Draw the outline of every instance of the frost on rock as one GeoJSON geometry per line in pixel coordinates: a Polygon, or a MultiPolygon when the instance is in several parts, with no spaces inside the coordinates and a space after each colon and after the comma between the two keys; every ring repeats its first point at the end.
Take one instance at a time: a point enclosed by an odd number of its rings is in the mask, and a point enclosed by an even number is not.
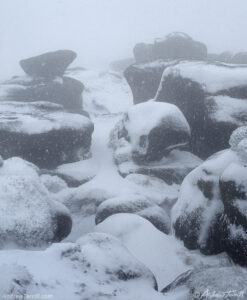
{"type": "Polygon", "coordinates": [[[0,185],[0,192],[1,196],[0,203],[0,247],[11,247],[15,246],[26,247],[41,246],[46,245],[51,242],[58,241],[62,239],[68,235],[71,229],[71,219],[68,210],[62,205],[53,201],[48,191],[40,182],[38,178],[27,176],[15,175],[7,176],[1,176],[0,185]]]}
{"type": "Polygon", "coordinates": [[[124,147],[131,151],[131,156],[138,162],[147,162],[159,160],[166,154],[168,154],[171,150],[185,145],[189,142],[190,134],[190,128],[185,118],[179,109],[175,105],[154,102],[150,101],[150,102],[139,104],[131,107],[120,122],[116,126],[111,135],[111,145],[117,150],[124,147]],[[148,121],[144,119],[148,116],[148,121]]]}
{"type": "Polygon", "coordinates": [[[123,213],[132,213],[141,216],[146,219],[150,221],[156,228],[167,234],[170,232],[170,219],[166,211],[154,203],[146,197],[140,195],[130,194],[131,195],[122,196],[114,198],[109,199],[103,202],[97,209],[95,219],[96,224],[103,222],[106,218],[114,214],[123,213]]]}

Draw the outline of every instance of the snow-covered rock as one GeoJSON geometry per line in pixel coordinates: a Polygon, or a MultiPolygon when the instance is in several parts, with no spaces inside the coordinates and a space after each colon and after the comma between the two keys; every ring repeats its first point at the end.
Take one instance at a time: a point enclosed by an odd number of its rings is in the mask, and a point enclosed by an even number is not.
{"type": "MultiPolygon", "coordinates": [[[[241,130],[236,130],[233,134],[230,140],[232,145],[232,149],[225,150],[215,154],[186,176],[182,184],[178,200],[172,209],[172,221],[176,236],[183,240],[185,246],[191,249],[199,249],[205,254],[219,253],[225,250],[233,260],[233,261],[242,265],[247,265],[246,255],[247,251],[247,179],[247,172],[246,161],[236,150],[236,146],[240,142],[241,130]]],[[[241,138],[245,138],[244,133],[241,138]]]]}
{"type": "Polygon", "coordinates": [[[0,101],[20,101],[27,102],[46,101],[56,103],[63,106],[66,110],[70,112],[79,113],[83,114],[82,95],[84,85],[80,82],[70,77],[66,77],[44,78],[41,77],[35,78],[27,76],[23,76],[21,77],[17,77],[0,83],[0,101]]]}
{"type": "Polygon", "coordinates": [[[27,74],[31,76],[38,77],[45,77],[52,78],[58,76],[62,76],[69,65],[73,62],[77,55],[76,53],[70,50],[57,50],[59,51],[45,53],[37,56],[26,59],[20,60],[20,65],[27,74]]]}
{"type": "Polygon", "coordinates": [[[61,204],[53,200],[47,189],[40,183],[39,179],[29,175],[9,175],[8,174],[1,176],[0,185],[0,216],[0,247],[13,247],[11,246],[30,247],[43,246],[55,241],[59,241],[66,237],[71,232],[72,223],[69,211],[61,204]]]}
{"type": "Polygon", "coordinates": [[[194,153],[204,158],[220,150],[227,148],[230,135],[232,131],[238,127],[246,124],[247,112],[247,107],[246,103],[247,95],[247,67],[243,65],[233,65],[220,63],[182,61],[174,66],[166,68],[162,76],[159,88],[155,97],[156,101],[171,103],[177,105],[184,114],[191,128],[191,148],[194,153]]]}
{"type": "Polygon", "coordinates": [[[54,244],[44,251],[31,251],[25,252],[18,250],[2,251],[0,259],[0,269],[5,271],[0,273],[1,279],[0,286],[5,288],[0,290],[0,296],[13,292],[21,298],[22,293],[29,295],[51,295],[52,298],[62,300],[70,300],[93,299],[106,300],[115,298],[122,300],[140,299],[147,300],[160,300],[164,297],[156,291],[157,285],[154,276],[150,270],[140,262],[115,238],[109,235],[101,233],[93,233],[83,237],[76,243],[68,243],[54,244]]]}
{"type": "Polygon", "coordinates": [[[108,217],[115,214],[122,213],[132,213],[140,216],[150,221],[156,228],[165,233],[169,235],[170,229],[170,218],[164,209],[163,209],[154,203],[146,197],[140,195],[134,194],[129,194],[131,195],[122,196],[109,199],[100,204],[97,209],[95,219],[95,223],[98,224],[104,221],[108,217]]]}
{"type": "Polygon", "coordinates": [[[65,112],[62,107],[56,104],[47,102],[33,102],[29,103],[23,102],[16,102],[1,102],[0,111],[0,137],[1,141],[0,146],[0,152],[4,159],[14,156],[19,156],[29,161],[34,163],[40,167],[51,168],[56,166],[62,163],[74,161],[80,156],[87,156],[89,151],[91,142],[91,137],[93,130],[93,123],[87,118],[81,115],[65,112]]]}
{"type": "Polygon", "coordinates": [[[122,119],[113,130],[111,136],[111,145],[117,154],[116,155],[125,157],[130,152],[129,156],[130,156],[136,161],[145,163],[159,160],[171,151],[172,149],[187,145],[190,137],[190,128],[185,118],[179,109],[174,105],[150,101],[148,102],[139,104],[131,107],[125,114],[122,119]],[[148,115],[148,122],[145,120],[148,115]]]}
{"type": "Polygon", "coordinates": [[[172,220],[176,236],[182,239],[186,247],[190,249],[199,249],[207,254],[218,253],[225,250],[223,242],[223,233],[224,225],[223,221],[224,211],[224,206],[221,197],[219,183],[220,176],[230,163],[238,160],[236,153],[230,150],[226,150],[211,157],[186,176],[181,187],[178,199],[172,210],[172,220]]]}

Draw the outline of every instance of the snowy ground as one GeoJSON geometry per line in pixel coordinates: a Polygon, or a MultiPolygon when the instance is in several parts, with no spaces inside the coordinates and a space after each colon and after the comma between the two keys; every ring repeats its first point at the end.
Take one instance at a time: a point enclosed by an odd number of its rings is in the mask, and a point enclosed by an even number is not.
{"type": "MultiPolygon", "coordinates": [[[[110,298],[81,298],[79,294],[71,298],[72,290],[80,284],[80,280],[95,280],[90,277],[85,278],[81,275],[80,270],[73,267],[71,261],[61,261],[60,252],[67,248],[74,248],[76,240],[86,233],[91,232],[103,232],[117,237],[129,251],[135,257],[152,271],[157,279],[159,290],[163,288],[183,272],[196,266],[225,265],[231,265],[225,255],[213,256],[204,256],[196,251],[189,251],[172,235],[166,235],[157,229],[148,221],[138,216],[126,214],[121,214],[110,217],[96,227],[94,221],[96,206],[105,199],[123,195],[136,194],[148,195],[153,198],[156,203],[160,203],[165,194],[177,193],[177,191],[166,190],[166,185],[150,182],[148,188],[142,181],[142,174],[135,180],[121,177],[113,160],[112,150],[108,146],[110,132],[125,110],[132,105],[132,96],[126,82],[117,73],[99,73],[91,71],[74,71],[68,75],[82,81],[86,87],[84,94],[84,107],[88,110],[95,125],[92,143],[92,157],[89,161],[60,167],[61,170],[78,179],[93,178],[86,183],[76,188],[67,188],[56,194],[57,200],[64,203],[71,209],[73,216],[73,228],[71,233],[61,245],[55,244],[44,251],[18,250],[7,250],[1,251],[0,264],[18,264],[26,267],[34,277],[34,281],[43,283],[41,292],[54,295],[54,300],[95,299],[112,299],[110,298]],[[89,200],[86,204],[85,199],[89,200]]],[[[167,299],[167,297],[148,288],[144,282],[132,282],[120,288],[126,291],[116,299],[131,300],[152,300],[167,299]]],[[[89,288],[95,288],[92,283],[89,288]]],[[[174,297],[169,299],[179,299],[174,297]]]]}

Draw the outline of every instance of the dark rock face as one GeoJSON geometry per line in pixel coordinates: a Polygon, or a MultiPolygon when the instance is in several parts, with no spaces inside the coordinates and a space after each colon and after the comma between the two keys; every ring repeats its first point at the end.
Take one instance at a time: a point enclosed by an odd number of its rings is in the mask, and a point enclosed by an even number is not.
{"type": "Polygon", "coordinates": [[[245,129],[235,131],[231,139],[232,145],[232,150],[226,150],[218,153],[207,160],[200,166],[191,172],[183,181],[178,201],[173,208],[174,213],[173,218],[173,225],[176,236],[183,240],[186,247],[190,249],[197,249],[206,254],[216,254],[224,251],[237,263],[246,266],[247,262],[246,256],[247,252],[247,184],[246,151],[247,147],[243,147],[243,141],[247,141],[239,138],[244,131],[247,137],[245,129]]]}
{"type": "Polygon", "coordinates": [[[89,151],[91,142],[91,137],[93,130],[93,124],[89,119],[81,115],[64,112],[61,106],[47,102],[32,102],[28,103],[22,102],[1,102],[0,133],[0,151],[4,159],[14,156],[19,156],[27,160],[36,164],[42,168],[53,168],[63,163],[76,161],[79,156],[87,156],[89,151]]]}
{"type": "Polygon", "coordinates": [[[187,271],[179,276],[170,284],[161,291],[168,297],[170,292],[175,298],[178,291],[178,296],[183,296],[184,297],[180,299],[198,299],[219,298],[232,299],[236,300],[240,298],[244,299],[247,292],[245,282],[247,279],[247,271],[243,268],[232,266],[217,266],[219,267],[200,268],[202,269],[191,270],[187,271]],[[182,290],[183,295],[181,293],[182,290]]]}
{"type": "Polygon", "coordinates": [[[153,61],[159,59],[182,59],[203,60],[207,58],[207,47],[203,43],[195,41],[189,36],[183,33],[175,32],[167,35],[165,39],[156,39],[153,44],[148,44],[140,43],[135,46],[134,51],[134,55],[137,63],[141,63],[153,61]]]}
{"type": "Polygon", "coordinates": [[[157,205],[153,203],[145,197],[138,195],[128,195],[126,196],[118,197],[106,200],[98,207],[96,212],[95,221],[96,225],[104,221],[108,217],[115,214],[122,213],[131,213],[136,214],[150,221],[156,228],[165,233],[169,235],[170,229],[170,219],[165,210],[161,208],[157,205]]]}
{"type": "Polygon", "coordinates": [[[218,64],[198,62],[181,62],[181,63],[169,68],[165,70],[156,97],[156,101],[167,102],[177,105],[184,114],[190,125],[191,129],[191,151],[200,157],[205,158],[214,153],[223,149],[227,148],[230,135],[234,129],[245,124],[247,119],[247,82],[244,78],[243,74],[247,73],[247,68],[234,66],[230,67],[219,63],[218,64]],[[214,78],[214,82],[212,82],[211,78],[214,78]]]}
{"type": "Polygon", "coordinates": [[[37,56],[26,59],[20,61],[20,64],[23,70],[29,75],[35,77],[40,77],[53,78],[57,76],[62,76],[69,65],[73,62],[77,55],[76,53],[70,50],[58,50],[60,51],[50,52],[37,56]]]}
{"type": "Polygon", "coordinates": [[[149,64],[135,64],[130,66],[124,71],[124,75],[127,81],[131,88],[133,96],[134,104],[138,104],[139,103],[144,102],[155,97],[157,90],[159,86],[162,75],[165,68],[176,64],[178,61],[167,61],[159,60],[149,64]]]}

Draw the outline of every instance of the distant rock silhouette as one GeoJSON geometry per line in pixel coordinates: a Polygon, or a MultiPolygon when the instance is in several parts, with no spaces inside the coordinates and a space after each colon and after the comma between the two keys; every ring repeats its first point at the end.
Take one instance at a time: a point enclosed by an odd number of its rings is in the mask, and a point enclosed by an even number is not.
{"type": "Polygon", "coordinates": [[[31,76],[45,77],[52,78],[58,76],[62,76],[69,65],[73,62],[77,55],[76,53],[70,50],[59,50],[54,52],[50,52],[33,57],[26,59],[20,61],[20,65],[27,74],[31,76]]]}

